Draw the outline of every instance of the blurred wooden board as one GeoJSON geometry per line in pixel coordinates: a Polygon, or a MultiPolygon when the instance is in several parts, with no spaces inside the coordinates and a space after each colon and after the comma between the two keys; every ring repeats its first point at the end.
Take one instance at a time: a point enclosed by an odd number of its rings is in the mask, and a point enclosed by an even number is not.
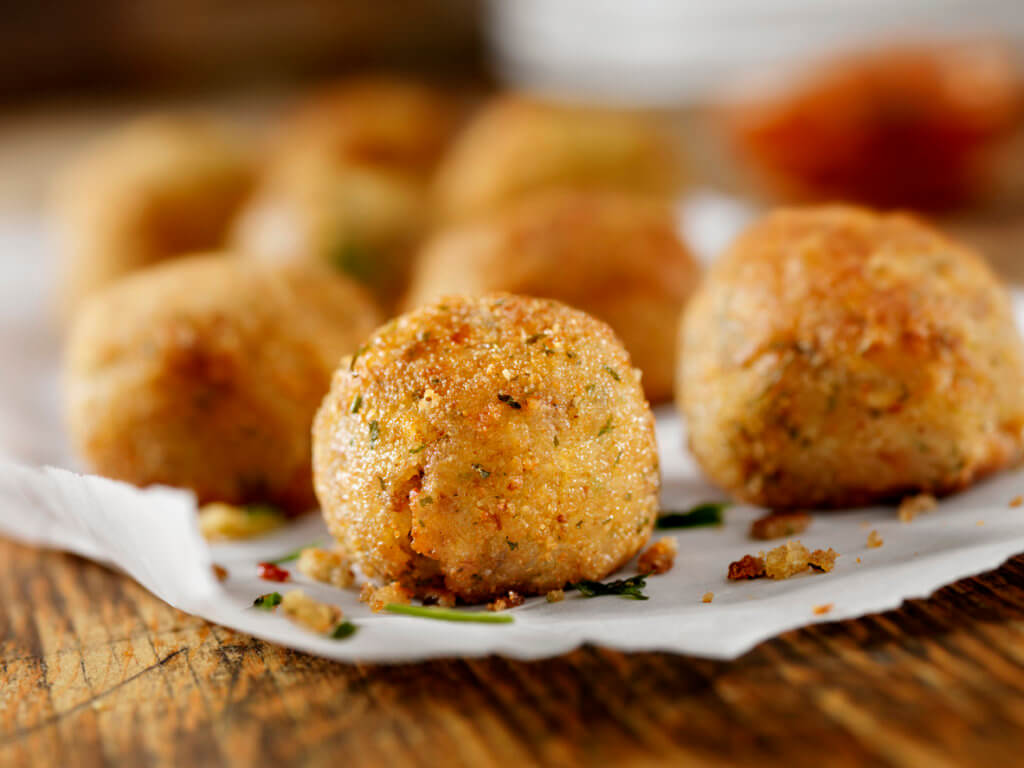
{"type": "Polygon", "coordinates": [[[590,647],[554,659],[525,663],[495,657],[392,666],[340,664],[282,649],[175,611],[124,577],[87,561],[0,541],[0,765],[16,768],[42,765],[337,766],[673,765],[852,766],[1017,765],[1024,750],[1024,558],[1017,558],[995,572],[945,588],[929,600],[913,600],[897,611],[790,632],[728,664],[659,653],[626,654],[590,647]]]}

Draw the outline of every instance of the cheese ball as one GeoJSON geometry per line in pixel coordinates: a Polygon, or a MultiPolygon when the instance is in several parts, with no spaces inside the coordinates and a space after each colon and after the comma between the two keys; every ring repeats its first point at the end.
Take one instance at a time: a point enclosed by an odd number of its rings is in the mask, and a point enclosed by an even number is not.
{"type": "Polygon", "coordinates": [[[371,299],[355,285],[323,269],[262,267],[224,256],[196,256],[159,265],[122,279],[92,297],[75,320],[66,353],[66,406],[74,447],[97,473],[141,486],[160,484],[192,489],[200,502],[271,503],[293,514],[316,506],[312,489],[309,433],[316,408],[329,387],[331,374],[343,355],[351,352],[380,320],[371,299]]]}
{"type": "Polygon", "coordinates": [[[393,170],[425,176],[431,173],[458,126],[461,111],[454,99],[442,91],[426,84],[391,76],[378,75],[350,79],[326,87],[311,96],[286,118],[276,143],[275,152],[282,154],[314,147],[324,150],[333,160],[342,164],[393,170]]]}
{"type": "Polygon", "coordinates": [[[406,288],[412,256],[427,223],[427,199],[424,185],[410,174],[342,164],[324,156],[323,150],[313,148],[306,152],[292,152],[266,175],[258,190],[235,221],[230,239],[233,248],[246,257],[267,263],[302,263],[328,266],[365,286],[383,307],[392,308],[406,288]]]}
{"type": "Polygon", "coordinates": [[[1002,149],[1020,124],[1021,108],[1019,76],[1011,53],[992,45],[958,45],[892,48],[837,58],[776,86],[754,92],[726,111],[726,129],[741,158],[759,171],[768,185],[789,198],[829,201],[839,199],[886,207],[945,209],[975,201],[993,187],[1006,154],[1002,149]]]}
{"type": "Polygon", "coordinates": [[[198,116],[156,115],[134,121],[102,139],[79,157],[59,179],[55,192],[54,211],[63,257],[62,309],[68,319],[86,296],[126,273],[186,253],[217,248],[223,243],[228,223],[250,188],[253,166],[245,144],[224,127],[198,116]]]}
{"type": "Polygon", "coordinates": [[[676,334],[680,312],[700,276],[698,267],[677,233],[671,209],[666,204],[615,192],[567,190],[543,194],[467,225],[444,232],[428,243],[418,258],[406,303],[412,308],[448,294],[479,295],[498,291],[556,299],[585,311],[608,323],[623,341],[636,366],[642,371],[645,393],[652,402],[671,400],[675,373],[676,334]]]}
{"type": "Polygon", "coordinates": [[[315,420],[313,431],[314,482],[330,532],[371,578],[399,583],[421,598],[445,589],[466,602],[482,601],[513,591],[523,594],[543,593],[581,579],[601,579],[625,564],[647,542],[658,511],[659,474],[653,418],[628,355],[606,324],[554,301],[497,294],[484,297],[448,298],[401,316],[381,329],[351,358],[343,361],[315,420]]]}
{"type": "Polygon", "coordinates": [[[711,479],[744,501],[775,508],[855,506],[922,492],[938,495],[962,489],[981,477],[1020,459],[1024,422],[1024,354],[1007,293],[981,257],[914,218],[842,206],[786,209],[770,214],[743,234],[711,271],[685,312],[680,341],[686,351],[679,368],[679,404],[687,423],[691,449],[711,479]]]}
{"type": "Polygon", "coordinates": [[[457,139],[439,168],[435,186],[437,216],[446,221],[462,220],[499,208],[505,203],[550,187],[581,186],[616,189],[651,196],[673,196],[679,189],[680,167],[671,144],[650,119],[637,113],[540,101],[517,95],[499,97],[483,107],[457,139]]]}

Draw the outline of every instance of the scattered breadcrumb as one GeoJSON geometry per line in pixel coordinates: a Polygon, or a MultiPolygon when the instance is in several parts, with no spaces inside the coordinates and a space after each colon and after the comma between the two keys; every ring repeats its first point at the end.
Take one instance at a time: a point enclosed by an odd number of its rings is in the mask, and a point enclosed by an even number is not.
{"type": "Polygon", "coordinates": [[[813,613],[816,615],[821,615],[829,613],[833,609],[834,605],[833,603],[827,603],[829,604],[818,605],[813,608],[813,613]]]}
{"type": "Polygon", "coordinates": [[[869,532],[867,539],[867,546],[870,548],[878,548],[883,546],[884,542],[877,530],[874,529],[869,532]]]}
{"type": "Polygon", "coordinates": [[[834,568],[835,560],[840,555],[831,548],[809,552],[800,540],[785,543],[766,552],[760,552],[756,557],[749,554],[729,565],[728,576],[730,580],[754,579],[766,576],[773,579],[786,579],[805,571],[809,568],[818,572],[829,572],[834,568]]]}
{"type": "Polygon", "coordinates": [[[454,593],[448,590],[441,588],[431,588],[424,593],[423,598],[423,603],[426,604],[436,605],[443,608],[451,608],[456,606],[456,597],[454,593]]]}
{"type": "Polygon", "coordinates": [[[202,506],[199,511],[198,521],[201,534],[208,540],[229,539],[242,539],[255,537],[276,529],[284,525],[287,519],[283,513],[271,507],[261,505],[239,506],[218,502],[213,502],[202,506]]]}
{"type": "Polygon", "coordinates": [[[710,591],[704,594],[702,598],[702,603],[711,603],[714,597],[714,593],[710,591]]]}
{"type": "Polygon", "coordinates": [[[214,563],[212,566],[212,570],[215,577],[219,582],[223,582],[228,578],[229,574],[228,570],[222,566],[218,564],[214,563]]]}
{"type": "Polygon", "coordinates": [[[817,549],[812,552],[808,559],[808,565],[814,570],[821,572],[831,572],[834,568],[836,559],[839,555],[831,547],[826,550],[817,549]]]}
{"type": "Polygon", "coordinates": [[[787,579],[806,570],[809,564],[809,550],[798,540],[789,542],[772,549],[764,556],[765,566],[765,572],[768,577],[776,580],[787,579]]]}
{"type": "Polygon", "coordinates": [[[502,611],[522,605],[526,599],[520,594],[514,591],[509,591],[507,595],[496,599],[487,605],[487,609],[494,612],[502,611]]]}
{"type": "Polygon", "coordinates": [[[1024,505],[1024,496],[1018,495],[1011,500],[1009,504],[1011,508],[1019,507],[1024,505]]]}
{"type": "Polygon", "coordinates": [[[299,572],[314,580],[333,585],[340,588],[347,588],[353,585],[355,577],[349,560],[339,552],[315,547],[308,547],[301,551],[296,566],[299,572]]]}
{"type": "Polygon", "coordinates": [[[285,616],[295,623],[303,626],[319,634],[325,634],[334,628],[339,622],[343,615],[341,609],[336,606],[320,602],[310,597],[301,590],[291,590],[283,595],[280,607],[285,616]]]}
{"type": "Polygon", "coordinates": [[[663,574],[672,569],[677,551],[677,544],[674,538],[667,537],[660,539],[649,547],[646,551],[641,554],[638,561],[638,569],[641,575],[654,575],[663,574]]]}
{"type": "Polygon", "coordinates": [[[980,520],[975,524],[979,527],[981,527],[985,525],[985,521],[984,520],[980,520]]]}
{"type": "Polygon", "coordinates": [[[936,508],[937,500],[933,495],[927,493],[923,493],[912,496],[904,497],[901,502],[898,508],[898,517],[901,522],[908,523],[912,521],[918,515],[936,508]]]}
{"type": "Polygon", "coordinates": [[[728,578],[731,580],[740,580],[762,578],[765,574],[765,567],[764,560],[760,557],[756,557],[748,554],[742,557],[740,560],[730,563],[728,569],[728,578]]]}
{"type": "Polygon", "coordinates": [[[372,611],[377,612],[383,611],[386,605],[391,603],[410,604],[412,597],[412,592],[404,587],[399,582],[395,581],[382,587],[376,587],[368,582],[363,585],[360,595],[360,600],[369,604],[372,611]]]}
{"type": "Polygon", "coordinates": [[[861,563],[861,558],[858,556],[856,559],[856,563],[859,564],[861,563]]]}
{"type": "Polygon", "coordinates": [[[752,522],[750,530],[750,537],[759,540],[768,540],[784,538],[802,533],[808,528],[811,522],[811,516],[805,512],[772,512],[752,522]]]}
{"type": "Polygon", "coordinates": [[[560,589],[556,589],[547,592],[546,597],[547,602],[551,603],[560,602],[564,600],[565,596],[564,590],[560,589]]]}

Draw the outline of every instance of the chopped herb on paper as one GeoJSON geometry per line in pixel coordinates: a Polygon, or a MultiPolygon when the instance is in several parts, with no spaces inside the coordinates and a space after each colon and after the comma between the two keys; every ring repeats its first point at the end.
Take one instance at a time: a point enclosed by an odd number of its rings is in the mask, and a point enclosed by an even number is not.
{"type": "Polygon", "coordinates": [[[646,585],[646,576],[639,575],[630,578],[617,580],[605,583],[586,580],[574,583],[569,586],[579,591],[584,597],[589,598],[603,596],[620,596],[628,599],[643,600],[649,599],[642,591],[646,585]]]}
{"type": "Polygon", "coordinates": [[[703,502],[684,512],[670,512],[660,515],[655,526],[659,529],[685,528],[721,525],[723,521],[723,510],[729,506],[729,502],[703,502]]]}

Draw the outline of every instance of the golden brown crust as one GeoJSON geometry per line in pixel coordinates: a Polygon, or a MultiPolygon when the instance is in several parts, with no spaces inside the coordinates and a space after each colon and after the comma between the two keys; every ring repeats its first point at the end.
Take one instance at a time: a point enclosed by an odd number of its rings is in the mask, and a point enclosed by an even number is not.
{"type": "Polygon", "coordinates": [[[418,257],[405,306],[412,308],[454,294],[479,295],[497,291],[555,299],[585,311],[608,323],[622,340],[636,365],[643,373],[644,389],[652,403],[671,399],[674,375],[677,318],[699,279],[699,267],[679,238],[669,205],[615,192],[586,190],[561,190],[545,193],[471,224],[443,232],[425,245],[418,257]]]}
{"type": "Polygon", "coordinates": [[[324,270],[261,267],[217,255],[177,260],[125,278],[93,297],[76,319],[67,350],[67,402],[71,432],[77,450],[99,473],[139,485],[160,484],[192,488],[201,501],[271,502],[294,512],[315,506],[311,485],[309,431],[314,412],[329,385],[330,375],[342,355],[352,350],[377,322],[376,309],[361,290],[324,270]]]}
{"type": "Polygon", "coordinates": [[[653,420],[628,357],[606,325],[555,302],[511,296],[450,298],[402,316],[380,329],[354,358],[341,364],[315,421],[313,445],[315,485],[330,531],[372,579],[398,580],[421,595],[442,586],[468,602],[483,601],[505,593],[540,594],[580,579],[599,579],[625,564],[647,540],[656,518],[659,482],[653,420]]]}
{"type": "Polygon", "coordinates": [[[237,217],[230,232],[231,245],[244,257],[272,264],[310,264],[329,267],[367,287],[383,307],[392,308],[406,288],[411,261],[417,243],[427,224],[427,200],[423,182],[400,170],[349,165],[332,160],[318,146],[294,151],[277,161],[266,173],[259,187],[237,217]]]}
{"type": "Polygon", "coordinates": [[[539,101],[519,95],[504,95],[487,103],[459,136],[439,168],[435,189],[438,215],[444,221],[464,220],[501,207],[507,203],[546,188],[569,186],[607,188],[660,197],[675,195],[679,187],[679,162],[671,146],[652,121],[639,114],[539,101]]]}
{"type": "Polygon", "coordinates": [[[460,110],[451,97],[440,90],[419,82],[388,76],[370,76],[350,79],[323,88],[312,95],[286,119],[278,140],[277,153],[282,154],[315,146],[325,151],[336,163],[425,175],[432,171],[459,124],[460,110]]]}
{"type": "Polygon", "coordinates": [[[1024,378],[1024,354],[1004,289],[980,256],[914,219],[903,215],[880,215],[852,207],[828,206],[777,211],[761,220],[738,239],[713,270],[686,310],[681,341],[687,352],[680,365],[678,401],[687,421],[692,451],[712,480],[744,500],[773,508],[853,506],[918,492],[940,495],[954,491],[1021,458],[1024,404],[1019,395],[1024,378]]]}
{"type": "Polygon", "coordinates": [[[131,122],[90,147],[62,175],[55,191],[55,212],[64,260],[62,308],[68,319],[85,297],[123,274],[181,254],[217,248],[223,243],[227,224],[249,190],[253,177],[252,159],[242,141],[219,125],[195,116],[154,115],[131,122]]]}

